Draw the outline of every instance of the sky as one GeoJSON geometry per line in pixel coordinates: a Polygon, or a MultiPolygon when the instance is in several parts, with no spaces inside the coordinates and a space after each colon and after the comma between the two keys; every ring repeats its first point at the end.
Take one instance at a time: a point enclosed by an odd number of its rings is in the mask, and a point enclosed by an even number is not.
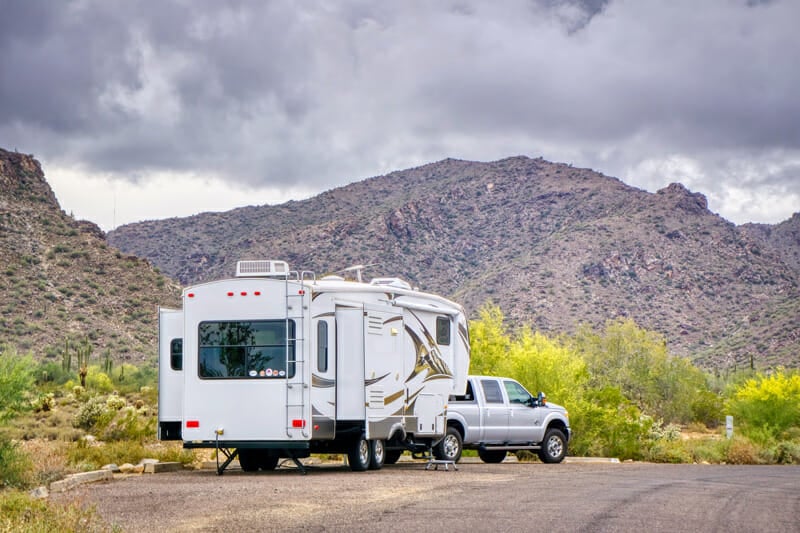
{"type": "Polygon", "coordinates": [[[518,154],[591,168],[653,193],[675,181],[707,196],[710,209],[733,222],[779,223],[800,209],[800,3],[795,0],[398,0],[262,0],[0,0],[0,147],[36,155],[64,210],[109,230],[126,223],[303,199],[344,184],[449,158],[489,162],[518,154]]]}

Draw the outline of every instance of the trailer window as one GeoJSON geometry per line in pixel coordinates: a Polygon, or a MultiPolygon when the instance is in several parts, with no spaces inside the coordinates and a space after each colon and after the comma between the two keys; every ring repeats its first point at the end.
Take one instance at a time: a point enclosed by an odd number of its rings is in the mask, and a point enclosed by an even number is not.
{"type": "Polygon", "coordinates": [[[504,403],[499,383],[495,380],[481,380],[481,383],[486,401],[486,403],[504,403]]]}
{"type": "Polygon", "coordinates": [[[320,372],[326,372],[328,369],[328,323],[323,320],[319,320],[317,328],[317,370],[320,372]]]}
{"type": "Polygon", "coordinates": [[[182,338],[171,339],[170,346],[170,361],[172,370],[178,371],[182,370],[182,361],[183,357],[182,342],[182,338]]]}
{"type": "Polygon", "coordinates": [[[204,378],[263,379],[292,377],[295,372],[295,321],[277,320],[269,321],[225,321],[201,322],[199,326],[199,377],[204,378]]]}
{"type": "Polygon", "coordinates": [[[438,316],[436,321],[437,337],[437,344],[441,346],[446,346],[450,345],[451,334],[450,331],[450,321],[449,317],[438,316]]]}

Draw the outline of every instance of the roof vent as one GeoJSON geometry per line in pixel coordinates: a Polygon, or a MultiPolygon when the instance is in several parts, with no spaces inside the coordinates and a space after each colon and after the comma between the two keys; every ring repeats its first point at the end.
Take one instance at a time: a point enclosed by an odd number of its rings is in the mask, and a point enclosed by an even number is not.
{"type": "Polygon", "coordinates": [[[376,278],[372,279],[370,283],[371,285],[386,286],[404,289],[411,290],[412,288],[409,283],[399,278],[376,278]]]}
{"type": "Polygon", "coordinates": [[[236,273],[236,277],[286,277],[289,273],[289,268],[288,263],[284,261],[268,260],[247,260],[237,262],[236,273]]]}

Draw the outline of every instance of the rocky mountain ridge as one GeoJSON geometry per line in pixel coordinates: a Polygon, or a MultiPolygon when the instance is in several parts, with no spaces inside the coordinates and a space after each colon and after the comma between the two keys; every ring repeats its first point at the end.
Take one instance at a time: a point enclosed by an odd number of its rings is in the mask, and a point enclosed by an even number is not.
{"type": "Polygon", "coordinates": [[[125,225],[108,234],[109,242],[126,252],[146,259],[185,284],[231,276],[238,259],[266,258],[287,260],[292,267],[326,273],[359,263],[373,265],[367,275],[404,277],[414,285],[459,300],[474,314],[488,300],[499,305],[511,321],[551,332],[571,331],[580,323],[602,324],[607,318],[630,317],[642,326],[664,333],[672,352],[692,358],[701,365],[718,369],[750,364],[765,368],[777,365],[800,366],[800,285],[798,215],[777,226],[751,225],[738,227],[709,211],[705,197],[675,183],[653,194],[593,171],[526,157],[514,157],[488,163],[450,159],[357,182],[302,201],[125,225]]]}
{"type": "Polygon", "coordinates": [[[108,245],[103,232],[93,223],[75,220],[62,210],[45,178],[40,165],[32,156],[0,149],[0,346],[11,343],[21,352],[31,351],[37,358],[59,360],[69,341],[73,347],[86,341],[93,347],[90,362],[98,363],[101,357],[117,361],[141,362],[154,359],[157,335],[157,305],[178,305],[180,285],[160,274],[147,260],[124,254],[108,245]]]}

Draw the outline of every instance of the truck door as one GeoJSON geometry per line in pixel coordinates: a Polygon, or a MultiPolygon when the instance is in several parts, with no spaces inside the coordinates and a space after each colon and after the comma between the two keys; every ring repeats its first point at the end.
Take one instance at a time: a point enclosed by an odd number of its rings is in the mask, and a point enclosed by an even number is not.
{"type": "Polygon", "coordinates": [[[336,333],[335,322],[332,316],[314,318],[312,329],[314,340],[311,359],[312,379],[311,397],[312,405],[312,419],[313,439],[331,439],[335,438],[336,420],[336,333]]]}
{"type": "Polygon", "coordinates": [[[483,378],[480,380],[482,393],[484,400],[481,416],[482,420],[483,435],[481,441],[485,443],[497,444],[506,442],[508,438],[509,409],[504,399],[499,381],[491,378],[483,378]]]}
{"type": "Polygon", "coordinates": [[[530,401],[531,395],[521,384],[512,380],[504,380],[503,382],[509,402],[509,435],[508,440],[513,443],[541,442],[543,436],[542,433],[540,409],[531,407],[530,401]]]}

